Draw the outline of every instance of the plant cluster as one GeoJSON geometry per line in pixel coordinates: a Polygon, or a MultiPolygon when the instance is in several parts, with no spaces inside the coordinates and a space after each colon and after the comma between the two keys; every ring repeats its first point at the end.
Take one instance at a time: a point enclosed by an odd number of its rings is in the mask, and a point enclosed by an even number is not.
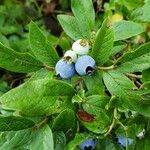
{"type": "Polygon", "coordinates": [[[96,14],[93,5],[92,0],[71,0],[71,8],[74,15],[58,15],[57,18],[64,31],[59,38],[53,36],[49,36],[46,32],[39,28],[35,22],[31,21],[29,25],[28,44],[29,49],[24,51],[17,51],[11,45],[7,45],[6,42],[0,42],[0,67],[9,71],[26,74],[22,84],[14,88],[2,92],[0,96],[0,132],[0,149],[44,150],[115,150],[149,150],[150,124],[150,44],[149,26],[150,18],[149,12],[150,4],[150,0],[121,0],[123,1],[113,0],[104,4],[97,1],[96,2],[100,9],[96,9],[96,14]],[[59,51],[58,46],[62,49],[63,54],[59,51]]]}

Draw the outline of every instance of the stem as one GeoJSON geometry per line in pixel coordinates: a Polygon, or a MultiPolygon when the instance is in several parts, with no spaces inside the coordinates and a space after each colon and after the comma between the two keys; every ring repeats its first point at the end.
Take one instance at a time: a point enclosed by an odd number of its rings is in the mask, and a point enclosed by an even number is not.
{"type": "Polygon", "coordinates": [[[45,117],[44,120],[43,120],[39,123],[35,125],[35,128],[39,128],[45,124],[47,123],[48,119],[48,117],[45,117]]]}
{"type": "Polygon", "coordinates": [[[54,67],[51,67],[46,64],[42,65],[48,70],[50,71],[54,71],[54,67]]]}
{"type": "Polygon", "coordinates": [[[100,70],[111,70],[115,68],[115,66],[113,64],[112,66],[106,67],[102,67],[98,66],[97,68],[100,70]]]}
{"type": "Polygon", "coordinates": [[[105,107],[106,111],[107,110],[112,106],[110,105],[114,106],[112,104],[115,99],[116,101],[116,96],[112,96],[109,102],[105,107]]]}
{"type": "Polygon", "coordinates": [[[134,78],[141,79],[142,77],[142,75],[138,75],[127,73],[125,74],[128,76],[134,78]]]}
{"type": "Polygon", "coordinates": [[[114,111],[112,124],[110,125],[109,129],[104,135],[105,137],[110,134],[116,122],[117,113],[117,109],[115,107],[114,111]]]}

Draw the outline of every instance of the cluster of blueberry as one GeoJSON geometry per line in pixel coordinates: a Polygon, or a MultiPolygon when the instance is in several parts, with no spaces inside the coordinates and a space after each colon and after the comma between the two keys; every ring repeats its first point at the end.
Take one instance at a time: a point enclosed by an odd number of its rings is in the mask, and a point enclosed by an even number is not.
{"type": "Polygon", "coordinates": [[[92,74],[94,72],[96,65],[95,61],[91,56],[87,55],[89,52],[90,46],[87,40],[83,39],[78,39],[80,40],[75,41],[72,46],[72,50],[69,50],[65,53],[63,58],[56,63],[55,69],[57,77],[61,78],[62,79],[68,79],[70,78],[76,73],[81,76],[92,74]]]}

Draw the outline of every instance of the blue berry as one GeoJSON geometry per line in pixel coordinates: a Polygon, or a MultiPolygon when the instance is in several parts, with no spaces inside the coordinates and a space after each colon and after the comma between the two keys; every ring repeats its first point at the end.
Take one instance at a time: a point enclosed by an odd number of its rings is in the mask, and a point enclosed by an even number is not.
{"type": "Polygon", "coordinates": [[[79,57],[76,62],[75,64],[75,68],[77,73],[82,76],[85,75],[89,75],[93,73],[95,69],[95,65],[96,65],[95,61],[91,56],[87,55],[82,55],[84,56],[79,57]]]}
{"type": "Polygon", "coordinates": [[[125,137],[126,136],[118,136],[117,139],[117,143],[122,146],[125,147],[126,147],[126,143],[127,141],[128,145],[132,145],[133,143],[133,139],[125,137]]]}
{"type": "Polygon", "coordinates": [[[65,61],[65,60],[62,59],[58,61],[55,67],[56,75],[60,78],[64,79],[68,79],[72,77],[75,73],[75,68],[74,63],[72,63],[70,64],[65,61]]]}
{"type": "Polygon", "coordinates": [[[96,146],[97,142],[96,139],[89,138],[89,139],[84,140],[80,145],[81,150],[94,150],[96,146]]]}

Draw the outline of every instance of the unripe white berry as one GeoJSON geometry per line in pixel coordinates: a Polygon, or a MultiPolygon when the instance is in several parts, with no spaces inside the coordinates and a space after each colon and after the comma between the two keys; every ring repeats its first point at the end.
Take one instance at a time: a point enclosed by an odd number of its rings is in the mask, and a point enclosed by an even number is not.
{"type": "Polygon", "coordinates": [[[73,63],[75,63],[77,59],[77,55],[74,51],[70,50],[69,50],[65,52],[63,59],[69,63],[75,62],[73,63]]]}
{"type": "Polygon", "coordinates": [[[75,52],[80,55],[84,55],[88,54],[90,47],[88,41],[84,39],[80,39],[76,41],[75,41],[72,46],[72,50],[75,52]]]}
{"type": "Polygon", "coordinates": [[[139,139],[143,139],[145,136],[145,132],[146,132],[144,128],[141,132],[136,135],[139,139]]]}

